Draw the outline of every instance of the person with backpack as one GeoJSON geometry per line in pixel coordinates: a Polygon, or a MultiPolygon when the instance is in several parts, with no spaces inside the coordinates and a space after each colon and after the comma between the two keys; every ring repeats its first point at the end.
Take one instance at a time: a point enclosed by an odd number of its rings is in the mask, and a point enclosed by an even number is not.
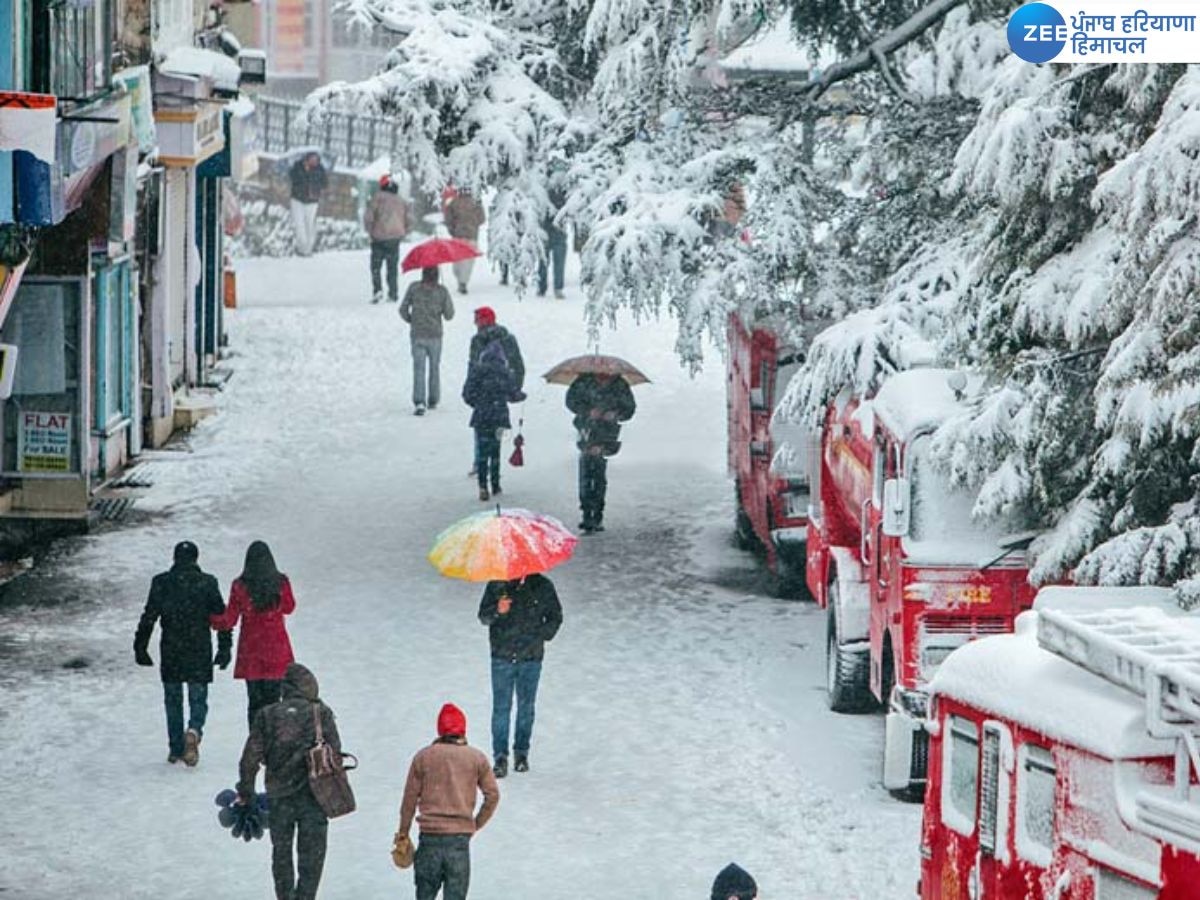
{"type": "MultiPolygon", "coordinates": [[[[495,342],[499,342],[512,377],[512,392],[509,402],[519,402],[524,400],[526,396],[523,391],[525,367],[517,339],[503,326],[497,324],[495,311],[491,307],[483,306],[474,310],[474,320],[477,332],[472,337],[469,348],[468,372],[467,377],[469,381],[472,368],[478,361],[485,348],[495,342]]],[[[476,477],[481,466],[477,448],[474,463],[469,473],[469,477],[476,477]]]]}
{"type": "Polygon", "coordinates": [[[338,755],[342,748],[333,711],[320,700],[318,682],[314,674],[304,666],[294,662],[288,665],[281,681],[281,699],[265,707],[256,715],[239,761],[238,804],[254,804],[258,768],[265,765],[265,783],[269,809],[269,828],[272,846],[272,872],[277,900],[315,900],[326,857],[328,818],[313,794],[308,778],[307,753],[316,743],[318,718],[323,741],[338,755]]]}
{"type": "Polygon", "coordinates": [[[513,394],[514,380],[501,341],[494,341],[485,347],[479,359],[470,368],[462,393],[462,399],[473,409],[469,425],[474,429],[476,469],[480,500],[485,501],[501,493],[500,474],[501,434],[511,426],[508,403],[513,394]]]}
{"type": "Polygon", "coordinates": [[[435,900],[440,889],[444,900],[466,900],[470,878],[470,840],[492,818],[501,796],[486,755],[466,742],[467,718],[457,706],[448,702],[440,710],[437,722],[437,739],[415,755],[411,762],[403,794],[397,838],[407,838],[415,816],[420,832],[413,863],[417,900],[435,900]],[[476,797],[481,794],[484,800],[475,810],[476,797]]]}
{"type": "Polygon", "coordinates": [[[246,681],[248,699],[247,718],[251,728],[258,710],[279,701],[283,676],[294,656],[284,619],[295,610],[295,600],[288,577],[278,570],[270,549],[265,542],[255,540],[247,549],[242,573],[233,583],[227,608],[223,613],[210,619],[213,629],[230,630],[240,622],[234,678],[246,681]]]}
{"type": "Polygon", "coordinates": [[[162,624],[159,651],[169,748],[168,763],[184,762],[189,767],[196,766],[208,708],[207,698],[214,664],[224,670],[230,662],[231,634],[228,630],[219,631],[217,655],[213,657],[209,617],[225,613],[225,607],[216,578],[202,571],[198,564],[199,550],[193,542],[183,541],[175,545],[171,569],[154,577],[134,639],[135,661],[142,666],[154,666],[148,650],[149,640],[156,623],[162,624]],[[184,731],[183,696],[185,684],[188,698],[188,728],[184,731]]]}
{"type": "Polygon", "coordinates": [[[387,302],[395,302],[399,299],[398,282],[399,244],[408,233],[408,205],[399,195],[399,186],[389,173],[381,177],[378,189],[370,200],[364,213],[364,227],[370,239],[370,271],[372,283],[372,303],[380,303],[384,298],[381,271],[386,265],[387,302]]]}

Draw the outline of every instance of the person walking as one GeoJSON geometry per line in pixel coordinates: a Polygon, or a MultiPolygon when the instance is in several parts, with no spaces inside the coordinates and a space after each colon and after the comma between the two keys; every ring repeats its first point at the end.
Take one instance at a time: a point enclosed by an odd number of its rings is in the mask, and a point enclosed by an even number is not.
{"type": "Polygon", "coordinates": [[[342,750],[334,712],[319,699],[319,683],[314,674],[303,665],[294,662],[288,665],[282,680],[281,699],[263,708],[254,719],[240,759],[237,791],[239,804],[252,804],[255,799],[255,784],[259,767],[265,765],[265,784],[269,807],[272,850],[272,872],[277,900],[312,900],[316,897],[326,855],[328,820],[309,787],[306,756],[317,740],[315,716],[319,716],[323,738],[336,755],[342,750]]]}
{"type": "Polygon", "coordinates": [[[470,878],[470,840],[493,816],[500,798],[497,782],[485,755],[466,743],[467,724],[465,714],[456,706],[447,702],[440,710],[437,722],[437,740],[417,753],[411,761],[401,804],[398,837],[408,837],[415,816],[419,829],[419,837],[413,864],[417,900],[434,900],[441,889],[443,900],[466,900],[470,878]],[[484,798],[477,812],[475,803],[479,793],[484,798]]]}
{"type": "Polygon", "coordinates": [[[284,621],[295,609],[295,600],[290,582],[278,569],[271,551],[265,542],[256,540],[247,548],[242,574],[233,582],[227,609],[210,620],[214,629],[230,630],[240,622],[234,678],[246,681],[248,699],[247,718],[252,728],[257,711],[280,700],[281,681],[294,656],[284,621]]]}
{"type": "MultiPolygon", "coordinates": [[[[483,306],[474,309],[474,323],[477,331],[472,337],[469,347],[468,368],[467,378],[470,379],[471,370],[478,361],[485,348],[494,342],[499,342],[502,348],[513,378],[513,391],[509,402],[519,402],[525,399],[523,388],[525,369],[523,360],[517,339],[503,326],[497,324],[495,311],[491,307],[483,306]]],[[[477,476],[480,465],[477,445],[474,463],[469,473],[469,477],[477,476]]]]}
{"type": "MultiPolygon", "coordinates": [[[[480,230],[486,219],[483,207],[468,189],[460,188],[444,205],[444,221],[451,237],[464,241],[476,249],[480,230]]],[[[452,264],[453,270],[460,294],[466,294],[470,278],[474,265],[474,258],[469,258],[452,264]]]]}
{"type": "Polygon", "coordinates": [[[231,635],[228,630],[219,631],[217,655],[213,657],[209,617],[225,613],[225,607],[216,578],[202,571],[198,564],[199,550],[193,542],[184,541],[175,545],[171,570],[155,576],[134,639],[135,661],[142,666],[154,666],[147,646],[156,623],[161,623],[159,652],[169,748],[168,763],[184,762],[189,767],[196,766],[208,710],[207,697],[214,664],[224,670],[230,662],[231,635]],[[185,733],[183,715],[183,694],[185,684],[188,698],[188,719],[185,733]]]}
{"type": "Polygon", "coordinates": [[[529,768],[529,751],[535,715],[535,707],[544,654],[544,644],[554,638],[561,626],[563,618],[561,605],[553,584],[545,575],[535,573],[510,581],[490,581],[485,588],[478,613],[480,622],[488,627],[491,655],[493,771],[498,778],[506,777],[508,768],[510,722],[514,693],[516,698],[516,727],[512,745],[515,772],[526,772],[529,768]]]}
{"type": "Polygon", "coordinates": [[[473,409],[469,424],[475,434],[475,457],[480,500],[485,501],[501,493],[500,472],[501,434],[511,426],[508,403],[513,394],[514,379],[501,342],[497,340],[487,345],[474,365],[470,367],[461,398],[473,409]]]}
{"type": "Polygon", "coordinates": [[[289,173],[291,194],[291,213],[295,236],[295,247],[300,256],[312,255],[316,239],[316,220],[320,198],[327,184],[327,172],[317,152],[311,151],[306,153],[292,165],[289,173]]]}
{"type": "Polygon", "coordinates": [[[409,285],[398,311],[400,316],[410,327],[410,342],[413,367],[413,394],[414,414],[420,416],[428,409],[436,408],[440,400],[440,357],[442,348],[443,320],[450,321],[455,312],[450,292],[439,283],[439,272],[437,267],[422,268],[421,281],[409,285]]]}
{"type": "Polygon", "coordinates": [[[756,900],[758,895],[756,882],[750,874],[736,864],[731,862],[716,877],[712,886],[710,900],[756,900]]]}
{"type": "Polygon", "coordinates": [[[364,227],[370,239],[370,268],[373,294],[371,303],[380,303],[384,298],[381,271],[386,266],[388,302],[396,302],[398,298],[398,278],[399,244],[408,232],[408,205],[399,195],[399,186],[389,173],[380,178],[379,187],[369,202],[364,214],[364,227]]]}
{"type": "Polygon", "coordinates": [[[567,253],[567,235],[565,229],[556,224],[556,218],[566,201],[566,193],[563,172],[557,171],[551,176],[550,187],[548,193],[551,207],[541,222],[545,237],[545,250],[547,259],[540,262],[538,272],[538,297],[545,297],[548,285],[548,261],[553,274],[553,285],[555,299],[564,299],[564,272],[567,253]]]}
{"type": "Polygon", "coordinates": [[[578,528],[587,533],[602,531],[607,483],[607,458],[619,452],[620,423],[630,420],[636,410],[636,403],[628,383],[620,376],[588,373],[580,376],[571,383],[565,398],[566,407],[574,414],[574,424],[578,434],[579,463],[578,486],[582,518],[578,528]]]}

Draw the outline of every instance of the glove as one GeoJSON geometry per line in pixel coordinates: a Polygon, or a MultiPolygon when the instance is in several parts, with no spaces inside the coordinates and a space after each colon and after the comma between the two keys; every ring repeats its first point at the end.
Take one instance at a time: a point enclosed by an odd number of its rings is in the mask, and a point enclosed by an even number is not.
{"type": "Polygon", "coordinates": [[[137,664],[141,666],[145,666],[149,667],[154,665],[154,661],[146,650],[142,649],[135,650],[135,659],[137,664]]]}
{"type": "Polygon", "coordinates": [[[223,647],[218,650],[214,659],[214,665],[223,670],[227,668],[231,660],[231,650],[227,647],[223,647]]]}

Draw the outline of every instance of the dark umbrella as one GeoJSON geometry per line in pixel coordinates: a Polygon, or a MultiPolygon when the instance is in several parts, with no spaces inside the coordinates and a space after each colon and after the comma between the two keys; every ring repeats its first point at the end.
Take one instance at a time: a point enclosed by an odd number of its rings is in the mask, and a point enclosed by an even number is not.
{"type": "Polygon", "coordinates": [[[477,257],[481,255],[470,243],[454,238],[435,238],[426,241],[412,248],[402,261],[402,272],[408,272],[412,270],[436,266],[446,263],[451,263],[477,257]]]}
{"type": "Polygon", "coordinates": [[[569,385],[582,375],[586,374],[620,376],[631,386],[647,383],[651,380],[630,363],[618,357],[598,354],[589,354],[568,359],[556,365],[542,376],[548,383],[569,385]]]}

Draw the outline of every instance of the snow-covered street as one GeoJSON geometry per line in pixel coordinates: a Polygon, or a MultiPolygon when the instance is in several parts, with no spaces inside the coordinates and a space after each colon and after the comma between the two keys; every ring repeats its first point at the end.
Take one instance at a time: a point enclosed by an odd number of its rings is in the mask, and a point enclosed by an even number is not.
{"type": "MultiPolygon", "coordinates": [[[[408,761],[432,737],[438,708],[451,700],[466,710],[471,743],[489,752],[488,632],[475,619],[481,586],[440,578],[424,557],[439,530],[483,506],[467,473],[472,455],[467,411],[459,399],[475,305],[489,304],[520,340],[528,371],[524,409],[525,468],[503,467],[504,503],[549,512],[575,529],[575,447],[562,389],[537,377],[556,361],[588,350],[577,278],[570,272],[566,301],[517,297],[481,264],[445,335],[442,406],[423,418],[412,416],[408,336],[392,305],[369,306],[365,251],[245,262],[239,264],[241,307],[230,318],[233,375],[220,399],[221,412],[192,433],[189,452],[151,453],[155,483],[124,525],[58,544],[50,558],[0,598],[0,898],[260,898],[272,895],[268,841],[234,842],[217,823],[213,795],[233,784],[245,729],[245,691],[228,670],[216,673],[199,767],[168,766],[159,672],[134,665],[132,636],[152,575],[169,567],[173,544],[188,538],[226,593],[250,540],[266,539],[295,587],[298,608],[288,623],[297,658],[316,673],[347,748],[362,761],[353,781],[360,810],[332,823],[321,897],[336,900],[412,896],[412,874],[393,868],[389,853],[408,761]]],[[[757,562],[730,546],[733,487],[725,472],[724,370],[715,347],[701,376],[691,379],[674,358],[675,322],[624,322],[599,347],[636,363],[653,381],[634,392],[640,406],[609,469],[608,532],[582,538],[574,559],[552,573],[564,606],[564,626],[546,652],[529,773],[508,776],[495,820],[473,840],[471,896],[477,900],[681,900],[704,897],[716,871],[733,859],[754,874],[764,899],[912,897],[918,875],[919,807],[895,802],[878,785],[883,724],[879,716],[838,717],[824,706],[823,615],[809,603],[773,599],[763,592],[757,562]]]]}

